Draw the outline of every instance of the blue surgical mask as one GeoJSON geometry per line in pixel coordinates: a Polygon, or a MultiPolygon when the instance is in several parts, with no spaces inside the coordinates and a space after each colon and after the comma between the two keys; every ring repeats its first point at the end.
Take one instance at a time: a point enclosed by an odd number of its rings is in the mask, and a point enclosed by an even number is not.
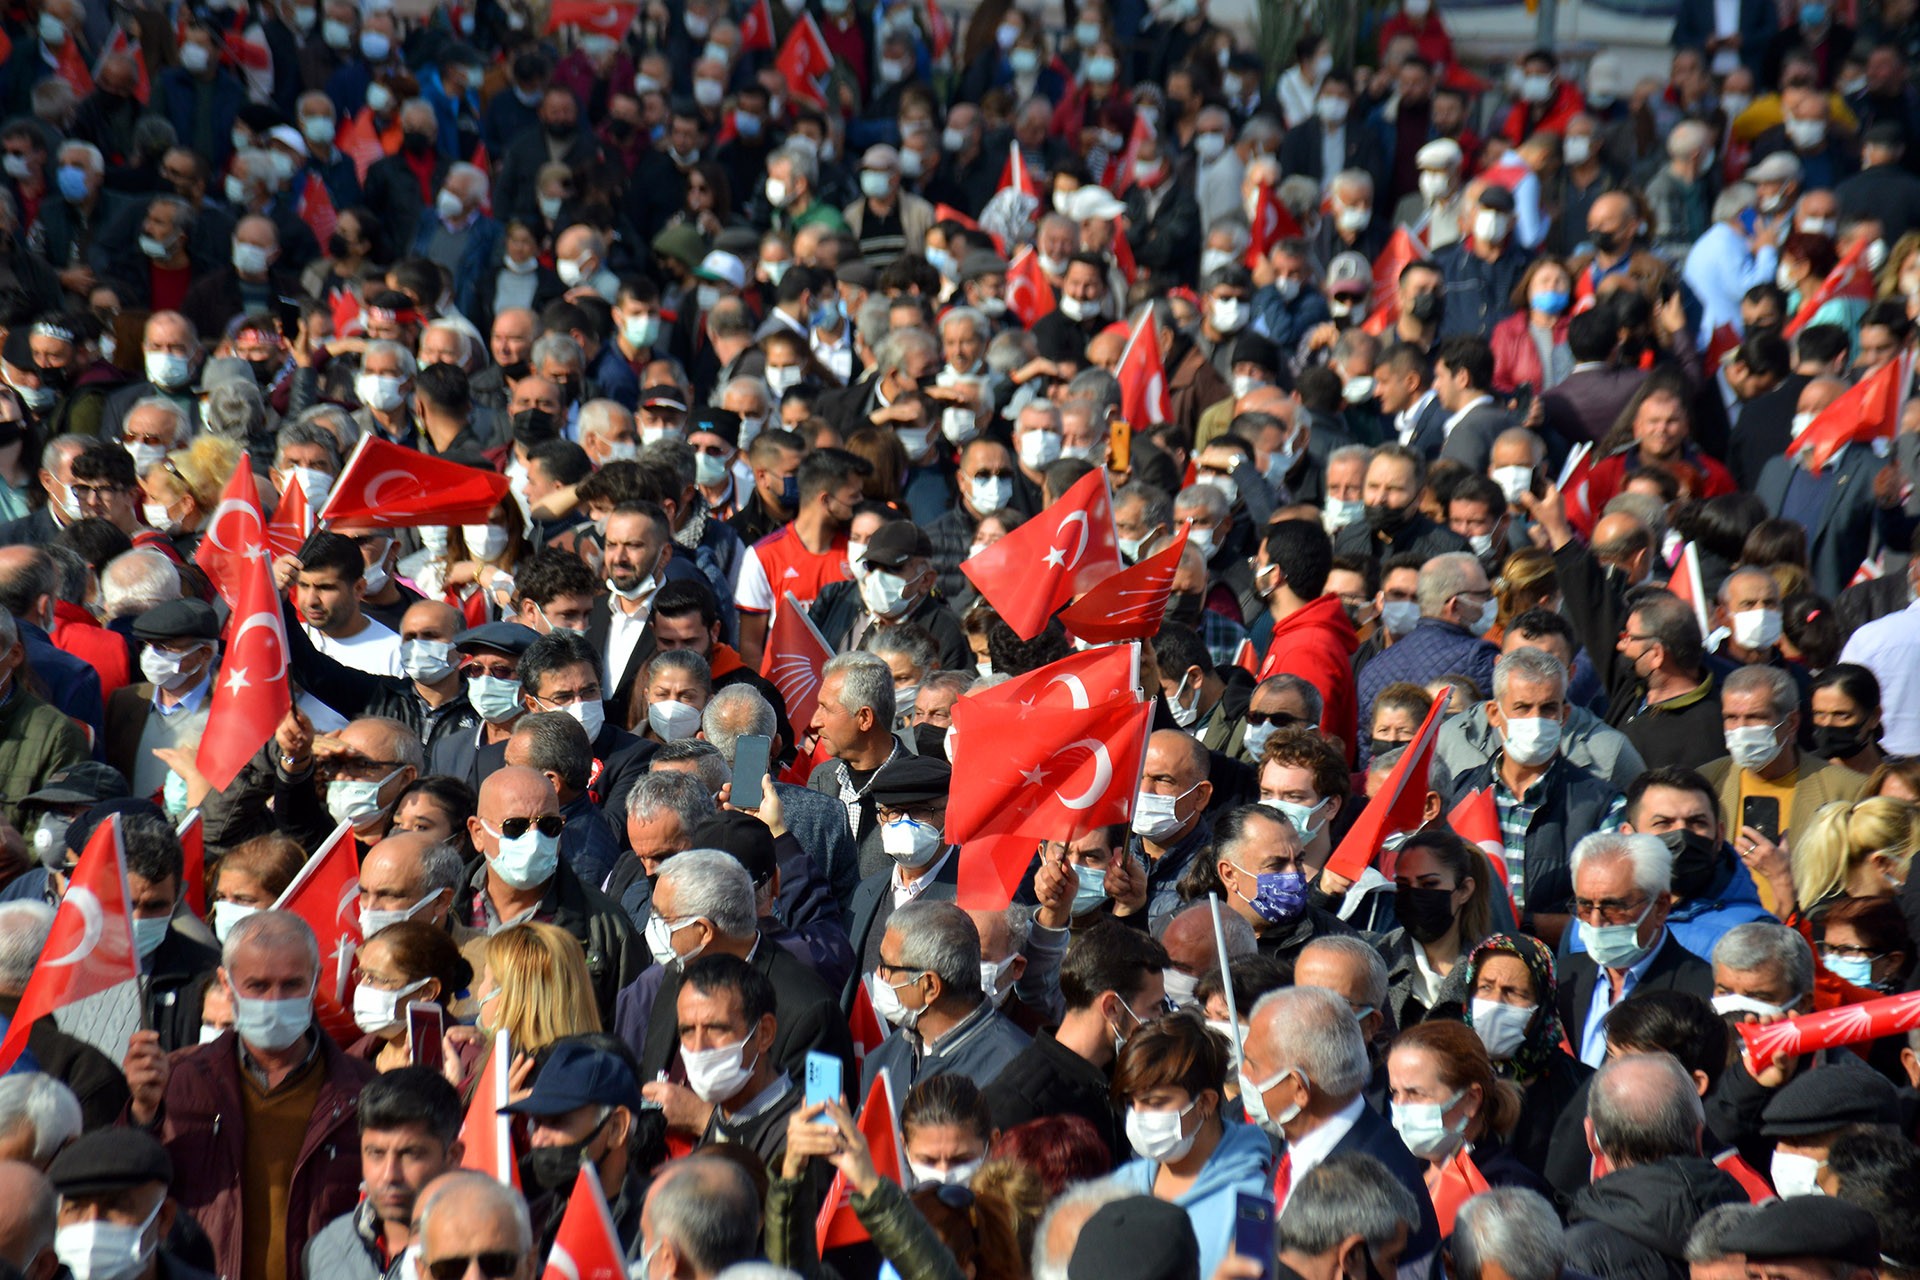
{"type": "Polygon", "coordinates": [[[555,873],[558,862],[559,836],[549,836],[531,826],[520,837],[507,837],[488,827],[498,842],[498,852],[487,860],[493,871],[515,889],[528,890],[547,883],[555,873]]]}
{"type": "Polygon", "coordinates": [[[1840,956],[1822,956],[1822,962],[1827,970],[1836,977],[1852,985],[1865,988],[1873,986],[1872,969],[1872,957],[1840,956]]]}
{"type": "Polygon", "coordinates": [[[1649,949],[1638,940],[1638,929],[1654,904],[1650,901],[1633,923],[1595,926],[1581,920],[1578,925],[1582,944],[1598,966],[1619,971],[1629,969],[1645,957],[1649,949]]]}
{"type": "Polygon", "coordinates": [[[1269,925],[1281,925],[1296,919],[1307,907],[1308,891],[1306,877],[1300,872],[1259,873],[1255,878],[1256,890],[1252,897],[1240,896],[1251,905],[1255,913],[1269,925]]]}
{"type": "Polygon", "coordinates": [[[1107,871],[1105,867],[1080,865],[1075,867],[1078,883],[1071,908],[1071,914],[1076,917],[1092,911],[1109,898],[1105,886],[1107,871]]]}
{"type": "Polygon", "coordinates": [[[467,691],[469,702],[484,719],[492,723],[500,723],[512,719],[523,709],[521,683],[516,680],[505,680],[490,676],[477,676],[468,680],[467,691]]]}

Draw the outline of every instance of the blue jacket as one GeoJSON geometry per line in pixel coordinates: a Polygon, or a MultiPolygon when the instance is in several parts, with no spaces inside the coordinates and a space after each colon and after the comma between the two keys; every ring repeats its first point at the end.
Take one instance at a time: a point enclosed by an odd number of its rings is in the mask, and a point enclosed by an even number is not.
{"type": "Polygon", "coordinates": [[[1357,690],[1359,712],[1362,724],[1370,724],[1372,707],[1380,691],[1388,684],[1404,681],[1423,686],[1442,676],[1458,673],[1476,682],[1482,697],[1492,697],[1492,672],[1500,651],[1494,646],[1455,623],[1422,616],[1414,630],[1367,663],[1359,674],[1357,690]]]}
{"type": "MultiPolygon", "coordinates": [[[[483,213],[474,220],[463,247],[456,279],[456,304],[465,313],[470,313],[476,303],[476,291],[498,266],[504,233],[498,221],[483,213]]],[[[422,211],[414,244],[414,254],[425,257],[433,237],[440,224],[439,215],[429,208],[422,211]]]]}
{"type": "MultiPolygon", "coordinates": [[[[212,81],[212,103],[209,126],[213,149],[205,156],[215,173],[223,171],[232,152],[231,136],[235,119],[246,100],[246,92],[237,78],[223,71],[215,74],[212,81]]],[[[191,149],[195,146],[196,90],[195,76],[176,66],[160,73],[159,88],[162,111],[174,127],[181,146],[191,149]]]]}
{"type": "MultiPolygon", "coordinates": [[[[1199,1244],[1200,1274],[1209,1277],[1231,1248],[1237,1211],[1236,1196],[1243,1192],[1270,1198],[1272,1193],[1273,1149],[1265,1132],[1253,1124],[1228,1122],[1217,1146],[1188,1191],[1173,1202],[1187,1212],[1199,1244]]],[[[1124,1164],[1112,1176],[1116,1182],[1142,1195],[1151,1196],[1159,1164],[1143,1157],[1124,1164]]]]}
{"type": "MultiPolygon", "coordinates": [[[[1667,928],[1686,950],[1699,958],[1710,962],[1712,949],[1726,932],[1737,925],[1756,921],[1775,922],[1775,917],[1762,906],[1748,869],[1723,844],[1721,871],[1712,887],[1699,897],[1675,904],[1667,919],[1667,928]]],[[[1584,951],[1579,929],[1569,928],[1563,936],[1563,955],[1584,951]]]]}
{"type": "Polygon", "coordinates": [[[15,619],[25,649],[28,667],[45,687],[47,701],[60,711],[89,728],[95,755],[99,759],[104,718],[104,708],[98,672],[87,662],[56,647],[46,631],[23,619],[15,619]]]}
{"type": "Polygon", "coordinates": [[[1253,330],[1273,341],[1280,351],[1283,360],[1288,359],[1303,337],[1319,323],[1329,320],[1331,316],[1326,300],[1318,293],[1304,287],[1291,302],[1283,299],[1276,287],[1270,285],[1257,290],[1251,301],[1253,330]]]}

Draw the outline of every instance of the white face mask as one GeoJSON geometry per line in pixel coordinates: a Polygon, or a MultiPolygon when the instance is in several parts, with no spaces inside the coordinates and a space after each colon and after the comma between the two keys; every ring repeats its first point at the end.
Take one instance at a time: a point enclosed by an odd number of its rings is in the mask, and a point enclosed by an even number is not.
{"type": "Polygon", "coordinates": [[[1731,635],[1736,644],[1751,650],[1764,650],[1772,648],[1781,638],[1783,622],[1781,611],[1773,609],[1758,609],[1737,612],[1732,615],[1731,635]]]}
{"type": "Polygon", "coordinates": [[[1063,437],[1059,433],[1047,430],[1029,430],[1019,437],[1018,450],[1021,462],[1030,469],[1038,470],[1050,465],[1059,459],[1063,437]]]}
{"type": "Polygon", "coordinates": [[[1535,471],[1530,467],[1507,466],[1492,469],[1491,476],[1510,505],[1518,503],[1522,497],[1531,492],[1535,471]]]}
{"type": "Polygon", "coordinates": [[[946,846],[940,828],[908,817],[900,817],[881,826],[880,830],[883,852],[907,870],[917,870],[930,865],[946,846]]]}
{"type": "Polygon", "coordinates": [[[1145,792],[1138,793],[1130,825],[1132,831],[1147,840],[1160,844],[1180,831],[1184,824],[1177,814],[1177,805],[1191,790],[1177,797],[1145,792]]]}
{"type": "Polygon", "coordinates": [[[182,667],[200,653],[198,648],[182,653],[148,647],[141,653],[141,671],[150,682],[169,692],[177,692],[188,687],[201,677],[202,672],[185,672],[182,667]]]}
{"type": "Polygon", "coordinates": [[[396,991],[381,990],[373,987],[363,980],[356,987],[353,1002],[353,1014],[356,1026],[365,1034],[378,1036],[398,1030],[402,1024],[401,1001],[406,995],[423,987],[428,980],[424,978],[396,991]]]}
{"type": "Polygon", "coordinates": [[[1136,1154],[1156,1163],[1168,1163],[1179,1160],[1191,1150],[1198,1132],[1198,1125],[1192,1133],[1183,1133],[1184,1118],[1194,1110],[1195,1103],[1190,1101],[1185,1108],[1175,1111],[1146,1111],[1130,1107],[1124,1120],[1127,1137],[1136,1154]]]}
{"type": "Polygon", "coordinates": [[[1409,1151],[1416,1159],[1430,1160],[1450,1155],[1461,1145],[1468,1116],[1462,1115],[1457,1122],[1448,1122],[1445,1112],[1458,1104],[1464,1094],[1462,1090],[1443,1103],[1391,1103],[1391,1122],[1409,1151]]]}
{"type": "Polygon", "coordinates": [[[246,1044],[274,1052],[287,1049],[305,1035],[312,1023],[312,995],[288,999],[254,999],[235,994],[233,998],[235,1013],[235,1030],[246,1044]]]}
{"type": "Polygon", "coordinates": [[[369,938],[388,926],[409,920],[431,907],[433,903],[445,894],[445,889],[436,889],[410,908],[398,910],[369,908],[361,910],[358,916],[363,939],[369,938]]]}
{"type": "Polygon", "coordinates": [[[874,617],[890,618],[905,612],[908,601],[906,580],[901,576],[875,567],[862,578],[859,589],[862,600],[874,617]]]}
{"type": "Polygon", "coordinates": [[[1777,726],[1745,726],[1725,731],[1724,738],[1728,754],[1737,766],[1747,771],[1758,772],[1772,764],[1784,747],[1777,735],[1777,726]]]}
{"type": "Polygon", "coordinates": [[[144,1270],[158,1245],[158,1238],[147,1239],[165,1202],[164,1196],[140,1225],[135,1226],[98,1219],[73,1223],[59,1229],[53,1243],[54,1253],[75,1280],[126,1280],[144,1270]]]}
{"type": "Polygon", "coordinates": [[[1383,624],[1391,636],[1398,638],[1410,633],[1417,625],[1420,618],[1420,607],[1417,601],[1386,601],[1382,606],[1381,613],[1383,624]]]}
{"type": "Polygon", "coordinates": [[[1541,717],[1506,719],[1501,734],[1505,753],[1523,766],[1536,768],[1551,759],[1557,751],[1563,728],[1562,721],[1541,717]]]}
{"type": "Polygon", "coordinates": [[[982,960],[981,967],[982,989],[996,1008],[1001,1007],[1013,990],[1014,984],[1007,983],[1007,976],[1018,959],[1018,955],[1011,955],[998,962],[982,960]]]}
{"type": "Polygon", "coordinates": [[[914,1186],[940,1185],[953,1186],[967,1186],[984,1161],[979,1158],[950,1165],[945,1170],[909,1159],[907,1163],[914,1186]]]}
{"type": "Polygon", "coordinates": [[[1214,329],[1223,334],[1236,333],[1246,325],[1250,308],[1242,298],[1214,298],[1210,305],[1210,318],[1214,329]]]}
{"type": "Polygon", "coordinates": [[[481,526],[462,526],[463,541],[469,554],[483,561],[495,561],[507,548],[511,535],[505,526],[485,525],[481,526]]]}
{"type": "Polygon", "coordinates": [[[751,1039],[751,1034],[737,1043],[704,1050],[681,1049],[681,1060],[686,1072],[688,1085],[702,1101],[717,1105],[738,1094],[749,1082],[759,1058],[758,1053],[750,1060],[743,1060],[744,1051],[751,1039]]]}
{"type": "Polygon", "coordinates": [[[1723,1017],[1736,1013],[1750,1013],[1757,1016],[1778,1018],[1788,1013],[1785,1007],[1735,993],[1724,993],[1713,996],[1711,1000],[1715,1013],[1723,1017]]]}
{"type": "Polygon", "coordinates": [[[677,741],[693,737],[699,731],[701,724],[701,710],[686,703],[670,700],[652,702],[648,708],[648,724],[662,741],[677,741]]]}
{"type": "Polygon", "coordinates": [[[1817,1182],[1818,1171],[1828,1163],[1803,1154],[1776,1150],[1772,1155],[1769,1170],[1776,1193],[1782,1198],[1825,1194],[1817,1182]]]}
{"type": "Polygon", "coordinates": [[[226,900],[218,900],[213,904],[211,927],[217,941],[224,943],[231,930],[240,920],[257,912],[260,908],[246,906],[226,900]]]}
{"type": "Polygon", "coordinates": [[[452,643],[428,639],[412,639],[401,642],[399,649],[402,667],[408,677],[423,683],[433,683],[450,674],[456,667],[455,649],[452,643]]]}
{"type": "Polygon", "coordinates": [[[379,800],[379,791],[402,770],[397,768],[378,781],[339,779],[327,783],[326,802],[329,813],[335,821],[349,823],[357,829],[368,828],[384,814],[389,806],[379,800]]]}
{"type": "Polygon", "coordinates": [[[1520,1046],[1537,1007],[1533,1005],[1517,1006],[1502,1002],[1475,998],[1472,1002],[1473,1030],[1479,1035],[1491,1060],[1502,1061],[1509,1059],[1520,1046]]]}

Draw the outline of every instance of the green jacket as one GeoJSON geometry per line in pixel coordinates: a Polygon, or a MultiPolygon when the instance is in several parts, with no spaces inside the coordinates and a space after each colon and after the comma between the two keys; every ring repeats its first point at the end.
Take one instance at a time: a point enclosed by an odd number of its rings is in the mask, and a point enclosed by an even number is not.
{"type": "MultiPolygon", "coordinates": [[[[902,1280],[966,1280],[953,1254],[899,1186],[883,1177],[871,1196],[852,1195],[851,1206],[882,1256],[892,1264],[902,1280]]],[[[815,1280],[838,1275],[818,1259],[816,1244],[818,1194],[814,1178],[804,1176],[794,1179],[776,1176],[771,1183],[766,1208],[765,1237],[769,1260],[815,1280]]]]}
{"type": "Polygon", "coordinates": [[[0,705],[0,812],[17,830],[29,831],[18,799],[38,789],[51,773],[91,758],[86,733],[79,725],[56,708],[19,686],[17,670],[11,692],[0,705]]]}

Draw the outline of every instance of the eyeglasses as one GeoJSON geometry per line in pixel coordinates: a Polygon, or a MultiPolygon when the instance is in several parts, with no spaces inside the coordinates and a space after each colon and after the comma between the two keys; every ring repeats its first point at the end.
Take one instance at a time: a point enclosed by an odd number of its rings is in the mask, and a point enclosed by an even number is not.
{"type": "Polygon", "coordinates": [[[466,663],[459,668],[459,674],[463,679],[472,680],[485,677],[509,681],[516,679],[516,670],[514,665],[503,663],[492,666],[485,666],[474,663],[466,663]]]}
{"type": "Polygon", "coordinates": [[[488,830],[500,837],[508,839],[520,839],[530,830],[537,829],[540,834],[552,838],[557,838],[563,830],[566,820],[562,815],[550,814],[535,818],[520,816],[503,820],[497,830],[486,823],[488,830]]]}
{"type": "Polygon", "coordinates": [[[1261,712],[1250,710],[1245,713],[1245,721],[1248,726],[1255,727],[1271,723],[1277,728],[1286,728],[1306,723],[1302,718],[1286,712],[1261,712]]]}
{"type": "Polygon", "coordinates": [[[1572,901],[1573,912],[1577,918],[1586,919],[1596,916],[1606,922],[1615,924],[1636,922],[1648,905],[1646,899],[1587,899],[1576,896],[1572,901]]]}
{"type": "Polygon", "coordinates": [[[489,1280],[502,1280],[518,1271],[521,1256],[512,1252],[500,1251],[442,1258],[424,1264],[424,1269],[432,1280],[460,1280],[467,1275],[470,1268],[476,1267],[489,1280]]]}
{"type": "MultiPolygon", "coordinates": [[[[125,486],[111,483],[91,484],[76,481],[68,486],[76,500],[95,499],[104,499],[121,492],[125,491],[125,486]]],[[[177,475],[177,470],[168,462],[167,469],[177,475]]]]}
{"type": "Polygon", "coordinates": [[[1865,959],[1871,961],[1877,961],[1883,957],[1885,953],[1877,952],[1862,946],[1841,944],[1823,943],[1820,953],[1823,960],[1844,959],[1865,959]]]}
{"type": "Polygon", "coordinates": [[[346,756],[333,758],[315,765],[316,777],[323,782],[335,779],[382,778],[404,766],[404,762],[376,760],[363,757],[346,756]]]}

